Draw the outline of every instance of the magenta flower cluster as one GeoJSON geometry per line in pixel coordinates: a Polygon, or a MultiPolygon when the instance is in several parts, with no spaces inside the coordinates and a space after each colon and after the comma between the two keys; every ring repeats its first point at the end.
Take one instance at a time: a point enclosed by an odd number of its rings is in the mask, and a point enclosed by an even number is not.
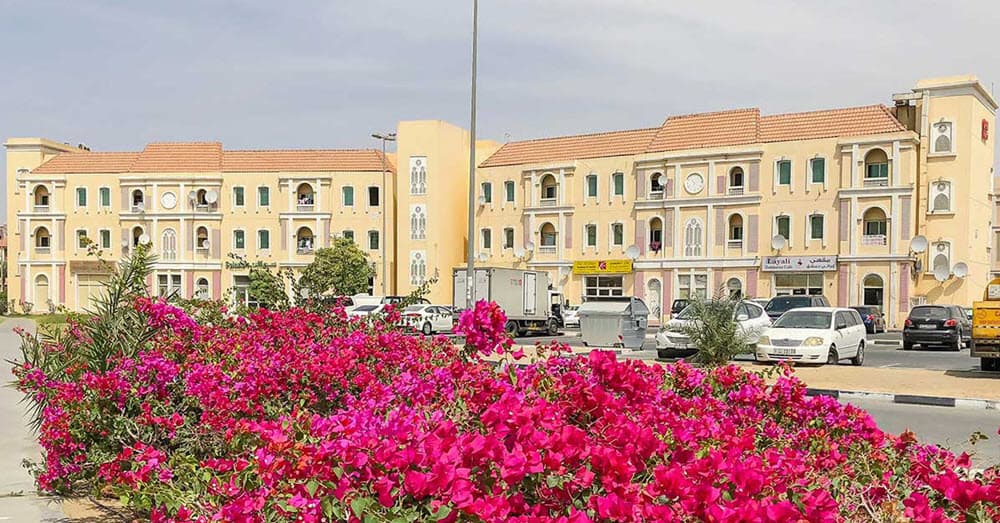
{"type": "MultiPolygon", "coordinates": [[[[160,330],[148,348],[134,358],[119,357],[107,372],[80,367],[72,379],[59,380],[31,368],[17,375],[20,390],[46,400],[39,438],[46,455],[40,488],[57,492],[87,490],[120,498],[141,516],[160,522],[257,521],[476,521],[499,522],[682,521],[994,521],[1000,518],[1000,476],[993,470],[972,473],[968,458],[916,442],[909,432],[899,436],[883,433],[865,412],[824,397],[807,397],[804,386],[786,369],[773,380],[733,367],[704,370],[684,364],[661,366],[615,360],[614,354],[595,352],[586,357],[550,359],[517,367],[497,368],[476,356],[466,357],[446,339],[408,336],[388,324],[347,321],[343,315],[265,311],[220,325],[199,325],[180,310],[160,302],[136,304],[160,330]]],[[[510,353],[511,343],[503,332],[506,319],[496,304],[480,303],[461,317],[459,328],[478,354],[510,353]]]]}

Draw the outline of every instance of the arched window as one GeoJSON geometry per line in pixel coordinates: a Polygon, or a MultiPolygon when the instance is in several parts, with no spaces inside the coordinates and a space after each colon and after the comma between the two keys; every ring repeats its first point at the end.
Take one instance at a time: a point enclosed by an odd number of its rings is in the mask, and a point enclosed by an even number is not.
{"type": "Polygon", "coordinates": [[[412,208],[410,220],[411,220],[411,239],[416,240],[426,239],[426,226],[427,220],[426,209],[421,205],[417,205],[412,208]]]}
{"type": "Polygon", "coordinates": [[[650,311],[650,315],[655,319],[659,320],[662,314],[662,284],[660,280],[655,277],[648,282],[648,291],[646,297],[647,304],[650,311]]]}
{"type": "Polygon", "coordinates": [[[877,274],[868,274],[863,280],[863,305],[876,306],[880,308],[883,306],[884,282],[881,276],[877,274]]]}
{"type": "Polygon", "coordinates": [[[663,177],[662,173],[656,172],[651,175],[650,182],[650,196],[653,197],[658,196],[662,196],[664,191],[663,177]]]}
{"type": "Polygon", "coordinates": [[[726,287],[730,297],[736,299],[742,298],[742,283],[739,279],[734,277],[727,280],[726,287]]]}
{"type": "Polygon", "coordinates": [[[412,286],[418,286],[423,284],[426,280],[426,275],[427,271],[426,264],[426,256],[424,251],[411,251],[410,258],[410,282],[412,286]]]}
{"type": "Polygon", "coordinates": [[[543,204],[554,204],[558,197],[558,185],[555,177],[551,174],[547,174],[542,177],[540,185],[541,185],[541,197],[543,204]]]}
{"type": "Polygon", "coordinates": [[[135,247],[140,244],[140,240],[144,232],[141,226],[135,226],[132,230],[132,246],[135,247]]]}
{"type": "Polygon", "coordinates": [[[209,247],[209,240],[208,231],[207,227],[203,226],[199,226],[196,230],[196,243],[195,241],[196,250],[201,251],[207,251],[209,247]]]}
{"type": "Polygon", "coordinates": [[[50,194],[47,188],[42,185],[38,185],[34,191],[34,204],[35,210],[47,210],[50,203],[50,194]]]}
{"type": "Polygon", "coordinates": [[[557,232],[555,228],[552,224],[547,222],[542,225],[540,229],[541,243],[542,247],[555,250],[557,243],[557,232]]]}
{"type": "Polygon", "coordinates": [[[308,253],[313,251],[314,245],[314,239],[312,231],[307,227],[301,227],[297,232],[296,236],[297,246],[297,253],[308,253]]]}
{"type": "Polygon", "coordinates": [[[161,245],[162,259],[168,261],[176,259],[176,232],[172,229],[165,229],[162,234],[161,245]]]}
{"type": "Polygon", "coordinates": [[[952,131],[952,123],[942,121],[933,125],[934,133],[934,153],[949,153],[953,152],[952,131]]]}
{"type": "Polygon", "coordinates": [[[209,299],[209,281],[205,278],[198,278],[196,282],[195,289],[195,298],[198,299],[205,300],[209,299]]]}
{"type": "Polygon", "coordinates": [[[744,225],[742,216],[738,214],[734,214],[729,217],[728,224],[728,239],[730,246],[737,247],[741,245],[744,237],[744,225]]]}
{"type": "Polygon", "coordinates": [[[296,192],[297,196],[297,209],[303,211],[312,210],[315,203],[315,195],[312,186],[308,183],[301,183],[298,187],[296,192]]]}
{"type": "Polygon", "coordinates": [[[872,149],[865,157],[865,173],[864,186],[869,187],[888,186],[888,159],[886,153],[880,149],[872,149]]]}
{"type": "Polygon", "coordinates": [[[941,271],[944,274],[950,274],[951,270],[950,257],[950,242],[934,242],[932,246],[930,253],[932,264],[932,271],[936,274],[941,271]]]}
{"type": "Polygon", "coordinates": [[[426,194],[426,158],[422,157],[411,157],[410,182],[411,194],[418,195],[426,194]]]}
{"type": "Polygon", "coordinates": [[[35,277],[34,284],[34,302],[40,305],[48,302],[50,298],[49,289],[49,278],[44,274],[39,274],[35,277]]]}
{"type": "Polygon", "coordinates": [[[209,205],[207,197],[208,191],[205,189],[199,189],[196,193],[196,203],[198,207],[206,207],[209,205]]]}
{"type": "Polygon", "coordinates": [[[703,229],[702,222],[696,218],[692,218],[687,223],[685,227],[685,256],[702,256],[702,239],[703,229]]]}
{"type": "Polygon", "coordinates": [[[931,206],[931,212],[951,212],[951,182],[940,180],[930,184],[931,206]]]}
{"type": "Polygon", "coordinates": [[[738,166],[731,168],[729,174],[729,195],[739,195],[743,194],[744,184],[744,172],[742,168],[738,166]]]}
{"type": "Polygon", "coordinates": [[[863,228],[862,245],[885,245],[887,233],[887,218],[885,213],[880,207],[872,207],[865,211],[863,218],[863,228]]]}
{"type": "Polygon", "coordinates": [[[140,189],[136,189],[132,191],[132,211],[140,211],[144,209],[144,192],[140,189]]]}
{"type": "Polygon", "coordinates": [[[657,253],[662,249],[663,233],[663,221],[658,217],[654,217],[650,222],[650,240],[649,247],[650,251],[657,253]]]}
{"type": "Polygon", "coordinates": [[[35,246],[37,252],[48,252],[51,246],[51,237],[47,227],[38,227],[35,232],[35,246]]]}

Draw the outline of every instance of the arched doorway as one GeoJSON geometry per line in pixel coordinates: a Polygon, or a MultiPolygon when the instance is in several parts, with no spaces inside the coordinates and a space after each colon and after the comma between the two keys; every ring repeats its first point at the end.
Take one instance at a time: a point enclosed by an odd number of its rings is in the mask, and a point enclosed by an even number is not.
{"type": "Polygon", "coordinates": [[[50,298],[49,289],[49,280],[47,276],[43,274],[40,274],[35,277],[34,294],[34,302],[39,305],[39,310],[42,305],[47,304],[50,298]]]}
{"type": "Polygon", "coordinates": [[[729,279],[726,284],[726,288],[728,293],[731,298],[735,299],[739,299],[743,297],[742,292],[742,283],[739,279],[734,277],[729,279]]]}
{"type": "Polygon", "coordinates": [[[882,277],[876,274],[868,274],[863,280],[863,304],[866,305],[879,307],[880,310],[883,310],[884,289],[884,283],[882,277]]]}
{"type": "Polygon", "coordinates": [[[647,287],[646,302],[649,309],[652,319],[659,321],[662,315],[662,282],[658,279],[654,278],[648,281],[647,287]]]}

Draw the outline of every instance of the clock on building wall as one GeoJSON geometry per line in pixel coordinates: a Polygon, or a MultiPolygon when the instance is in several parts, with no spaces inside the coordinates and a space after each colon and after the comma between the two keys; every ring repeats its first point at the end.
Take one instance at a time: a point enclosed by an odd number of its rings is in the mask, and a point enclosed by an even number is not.
{"type": "Polygon", "coordinates": [[[161,197],[161,204],[163,208],[168,209],[172,209],[176,206],[177,200],[176,195],[172,192],[165,192],[161,197]]]}
{"type": "Polygon", "coordinates": [[[701,192],[704,186],[704,179],[701,174],[697,173],[691,173],[685,180],[684,185],[687,192],[691,194],[695,194],[701,192]]]}

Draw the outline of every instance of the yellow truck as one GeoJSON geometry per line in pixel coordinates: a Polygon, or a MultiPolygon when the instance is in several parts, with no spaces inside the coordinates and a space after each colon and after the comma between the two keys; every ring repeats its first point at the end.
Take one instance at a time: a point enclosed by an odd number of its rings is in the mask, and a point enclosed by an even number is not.
{"type": "Polygon", "coordinates": [[[1000,371],[1000,278],[994,278],[987,286],[982,300],[973,303],[972,336],[970,347],[971,356],[981,359],[981,369],[985,371],[1000,371]]]}

